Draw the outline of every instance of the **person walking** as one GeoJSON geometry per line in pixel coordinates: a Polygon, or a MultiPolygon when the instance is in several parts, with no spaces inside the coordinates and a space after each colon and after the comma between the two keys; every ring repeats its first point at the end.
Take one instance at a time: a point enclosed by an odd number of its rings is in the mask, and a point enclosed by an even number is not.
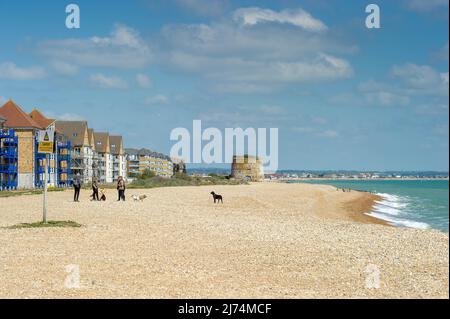
{"type": "Polygon", "coordinates": [[[79,202],[79,198],[81,186],[81,182],[79,176],[78,176],[73,180],[74,194],[74,202],[79,202]]]}
{"type": "Polygon", "coordinates": [[[121,175],[118,179],[117,185],[118,195],[118,201],[122,200],[125,201],[125,191],[126,187],[125,186],[125,182],[122,176],[121,175]]]}
{"type": "Polygon", "coordinates": [[[93,201],[99,201],[99,190],[98,185],[96,180],[94,180],[92,184],[92,188],[93,192],[91,196],[93,201]]]}

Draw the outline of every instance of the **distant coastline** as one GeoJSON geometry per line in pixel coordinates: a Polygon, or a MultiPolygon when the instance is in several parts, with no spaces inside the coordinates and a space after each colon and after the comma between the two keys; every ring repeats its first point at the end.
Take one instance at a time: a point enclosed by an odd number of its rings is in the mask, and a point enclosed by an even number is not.
{"type": "Polygon", "coordinates": [[[335,178],[327,177],[321,178],[317,177],[313,178],[292,178],[286,177],[288,178],[280,178],[273,181],[277,181],[283,182],[296,181],[328,181],[326,180],[333,181],[356,181],[361,180],[361,181],[365,180],[372,181],[380,180],[389,181],[403,181],[401,180],[408,181],[414,180],[421,181],[419,180],[428,181],[436,180],[443,181],[448,181],[450,177],[438,177],[434,178],[424,177],[409,177],[395,178],[391,177],[381,178],[335,178]]]}

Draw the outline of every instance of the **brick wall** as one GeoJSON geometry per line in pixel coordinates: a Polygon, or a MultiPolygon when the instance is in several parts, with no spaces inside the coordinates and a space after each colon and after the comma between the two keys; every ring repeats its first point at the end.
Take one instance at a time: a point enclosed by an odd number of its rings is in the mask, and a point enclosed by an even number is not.
{"type": "Polygon", "coordinates": [[[15,129],[16,134],[18,137],[18,174],[30,174],[34,173],[34,158],[35,138],[33,130],[19,130],[15,129]]]}

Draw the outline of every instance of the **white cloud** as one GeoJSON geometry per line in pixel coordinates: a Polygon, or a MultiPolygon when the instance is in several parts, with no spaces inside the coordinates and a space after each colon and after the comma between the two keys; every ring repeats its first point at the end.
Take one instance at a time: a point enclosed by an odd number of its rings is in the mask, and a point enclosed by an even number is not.
{"type": "Polygon", "coordinates": [[[441,73],[429,66],[424,65],[420,66],[412,63],[393,67],[392,72],[393,76],[403,81],[411,93],[415,94],[436,95],[449,95],[449,85],[448,72],[441,73]]]}
{"type": "Polygon", "coordinates": [[[447,42],[438,52],[434,54],[435,57],[440,60],[448,62],[449,60],[449,43],[447,42]]]}
{"type": "Polygon", "coordinates": [[[123,89],[127,88],[127,84],[125,81],[118,77],[112,76],[106,76],[102,74],[94,74],[90,76],[90,80],[91,84],[97,87],[109,89],[123,89]]]}
{"type": "Polygon", "coordinates": [[[6,103],[6,98],[5,98],[2,96],[0,96],[0,105],[4,105],[2,104],[6,103]]]}
{"type": "Polygon", "coordinates": [[[54,61],[50,63],[52,67],[55,72],[62,75],[69,76],[74,75],[78,73],[78,67],[72,64],[66,62],[58,61],[54,61]]]}
{"type": "Polygon", "coordinates": [[[443,84],[448,86],[449,84],[449,72],[445,72],[447,73],[442,73],[440,74],[442,82],[443,82],[443,84]]]}
{"type": "MultiPolygon", "coordinates": [[[[116,25],[110,35],[106,37],[95,36],[90,38],[43,41],[38,46],[38,52],[53,61],[59,61],[53,67],[60,73],[75,73],[80,67],[93,67],[139,69],[152,62],[167,66],[171,71],[195,74],[209,81],[210,87],[218,92],[250,94],[275,92],[291,84],[346,79],[353,75],[353,69],[349,61],[340,55],[354,54],[357,47],[343,41],[341,36],[331,29],[327,30],[325,24],[302,9],[277,11],[258,8],[239,9],[232,15],[208,24],[167,25],[163,27],[159,35],[154,38],[152,47],[144,41],[137,31],[124,25],[116,25]]],[[[213,6],[216,1],[184,0],[176,0],[180,6],[213,6]]],[[[151,83],[145,79],[145,75],[138,75],[135,80],[140,87],[149,88],[151,83]]]]}
{"type": "Polygon", "coordinates": [[[313,17],[307,12],[302,9],[290,10],[283,10],[279,12],[268,9],[254,7],[252,8],[242,8],[237,10],[234,14],[234,19],[244,25],[253,26],[260,23],[271,22],[286,24],[290,24],[304,29],[310,31],[314,31],[314,32],[327,30],[326,25],[321,21],[313,17]]]}
{"type": "MultiPolygon", "coordinates": [[[[403,65],[394,66],[391,70],[389,79],[383,82],[371,80],[360,84],[358,89],[365,101],[370,105],[391,106],[403,106],[411,104],[418,98],[430,98],[437,99],[434,103],[442,104],[441,99],[447,99],[449,94],[449,77],[448,72],[441,73],[429,66],[425,65],[419,65],[408,63],[403,65]]],[[[348,99],[353,101],[354,103],[356,99],[348,99]]]]}
{"type": "Polygon", "coordinates": [[[152,83],[151,79],[147,76],[143,74],[137,74],[136,77],[136,82],[137,82],[139,87],[144,88],[150,88],[152,87],[152,83]]]}
{"type": "MultiPolygon", "coordinates": [[[[167,25],[162,29],[160,45],[161,59],[172,69],[186,73],[194,73],[210,80],[211,84],[217,91],[231,93],[263,93],[281,89],[290,83],[333,80],[349,78],[354,74],[350,63],[338,55],[354,53],[357,48],[345,41],[331,29],[326,32],[313,32],[301,27],[293,27],[285,23],[257,23],[249,27],[244,27],[234,19],[225,18],[216,23],[207,24],[167,25]]],[[[244,11],[236,11],[234,16],[242,16],[244,11]]]]}
{"type": "Polygon", "coordinates": [[[169,103],[169,99],[167,96],[159,94],[151,97],[149,97],[145,100],[145,104],[152,105],[162,105],[167,104],[169,103]]]}
{"type": "Polygon", "coordinates": [[[171,60],[172,65],[189,72],[202,72],[206,77],[221,80],[225,82],[225,87],[230,88],[230,82],[236,84],[236,82],[243,83],[252,84],[250,88],[257,93],[259,86],[254,83],[275,83],[304,82],[333,80],[352,77],[353,73],[353,69],[348,61],[330,55],[320,54],[314,58],[304,61],[296,61],[296,62],[269,60],[265,61],[253,61],[240,58],[218,58],[192,55],[184,53],[177,52],[171,55],[171,60]]]}
{"type": "Polygon", "coordinates": [[[46,76],[46,72],[42,67],[36,66],[25,68],[27,67],[19,67],[15,64],[11,62],[5,62],[0,64],[0,79],[13,80],[33,80],[40,79],[46,76]]]}
{"type": "Polygon", "coordinates": [[[410,102],[410,98],[406,96],[404,96],[390,92],[386,91],[379,91],[375,92],[365,93],[365,97],[367,102],[373,105],[390,106],[404,106],[409,104],[410,102]]]}
{"type": "Polygon", "coordinates": [[[37,49],[40,54],[53,60],[69,63],[72,65],[94,67],[105,67],[130,69],[143,67],[149,63],[152,57],[152,51],[141,37],[137,31],[124,25],[116,25],[108,38],[96,36],[84,39],[71,39],[46,41],[39,43],[37,49]]]}
{"type": "Polygon", "coordinates": [[[404,106],[410,104],[410,99],[407,93],[404,88],[395,87],[395,86],[388,83],[370,80],[366,82],[361,83],[358,88],[364,99],[367,104],[377,106],[404,106]]]}

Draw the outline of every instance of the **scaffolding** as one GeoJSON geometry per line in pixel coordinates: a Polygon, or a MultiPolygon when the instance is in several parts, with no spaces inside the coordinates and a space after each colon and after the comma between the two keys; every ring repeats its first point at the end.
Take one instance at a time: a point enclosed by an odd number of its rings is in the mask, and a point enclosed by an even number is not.
{"type": "Polygon", "coordinates": [[[58,166],[57,170],[58,178],[58,187],[69,187],[71,182],[71,145],[70,140],[66,142],[57,142],[57,158],[58,166]]]}
{"type": "MultiPolygon", "coordinates": [[[[71,184],[71,145],[70,141],[56,141],[56,152],[48,155],[49,160],[48,171],[48,178],[47,183],[56,187],[69,187],[71,184]]],[[[46,154],[38,153],[38,142],[36,138],[35,157],[35,187],[39,188],[43,188],[44,186],[45,166],[46,154]]]]}
{"type": "MultiPolygon", "coordinates": [[[[46,155],[48,154],[39,153],[38,150],[38,141],[36,137],[35,142],[35,187],[39,188],[43,188],[44,186],[45,167],[46,155]]],[[[48,178],[47,183],[51,183],[51,165],[48,165],[48,172],[47,176],[48,178]]]]}
{"type": "Polygon", "coordinates": [[[18,138],[13,130],[9,129],[0,129],[0,191],[7,190],[13,190],[17,189],[18,185],[18,138]]]}

